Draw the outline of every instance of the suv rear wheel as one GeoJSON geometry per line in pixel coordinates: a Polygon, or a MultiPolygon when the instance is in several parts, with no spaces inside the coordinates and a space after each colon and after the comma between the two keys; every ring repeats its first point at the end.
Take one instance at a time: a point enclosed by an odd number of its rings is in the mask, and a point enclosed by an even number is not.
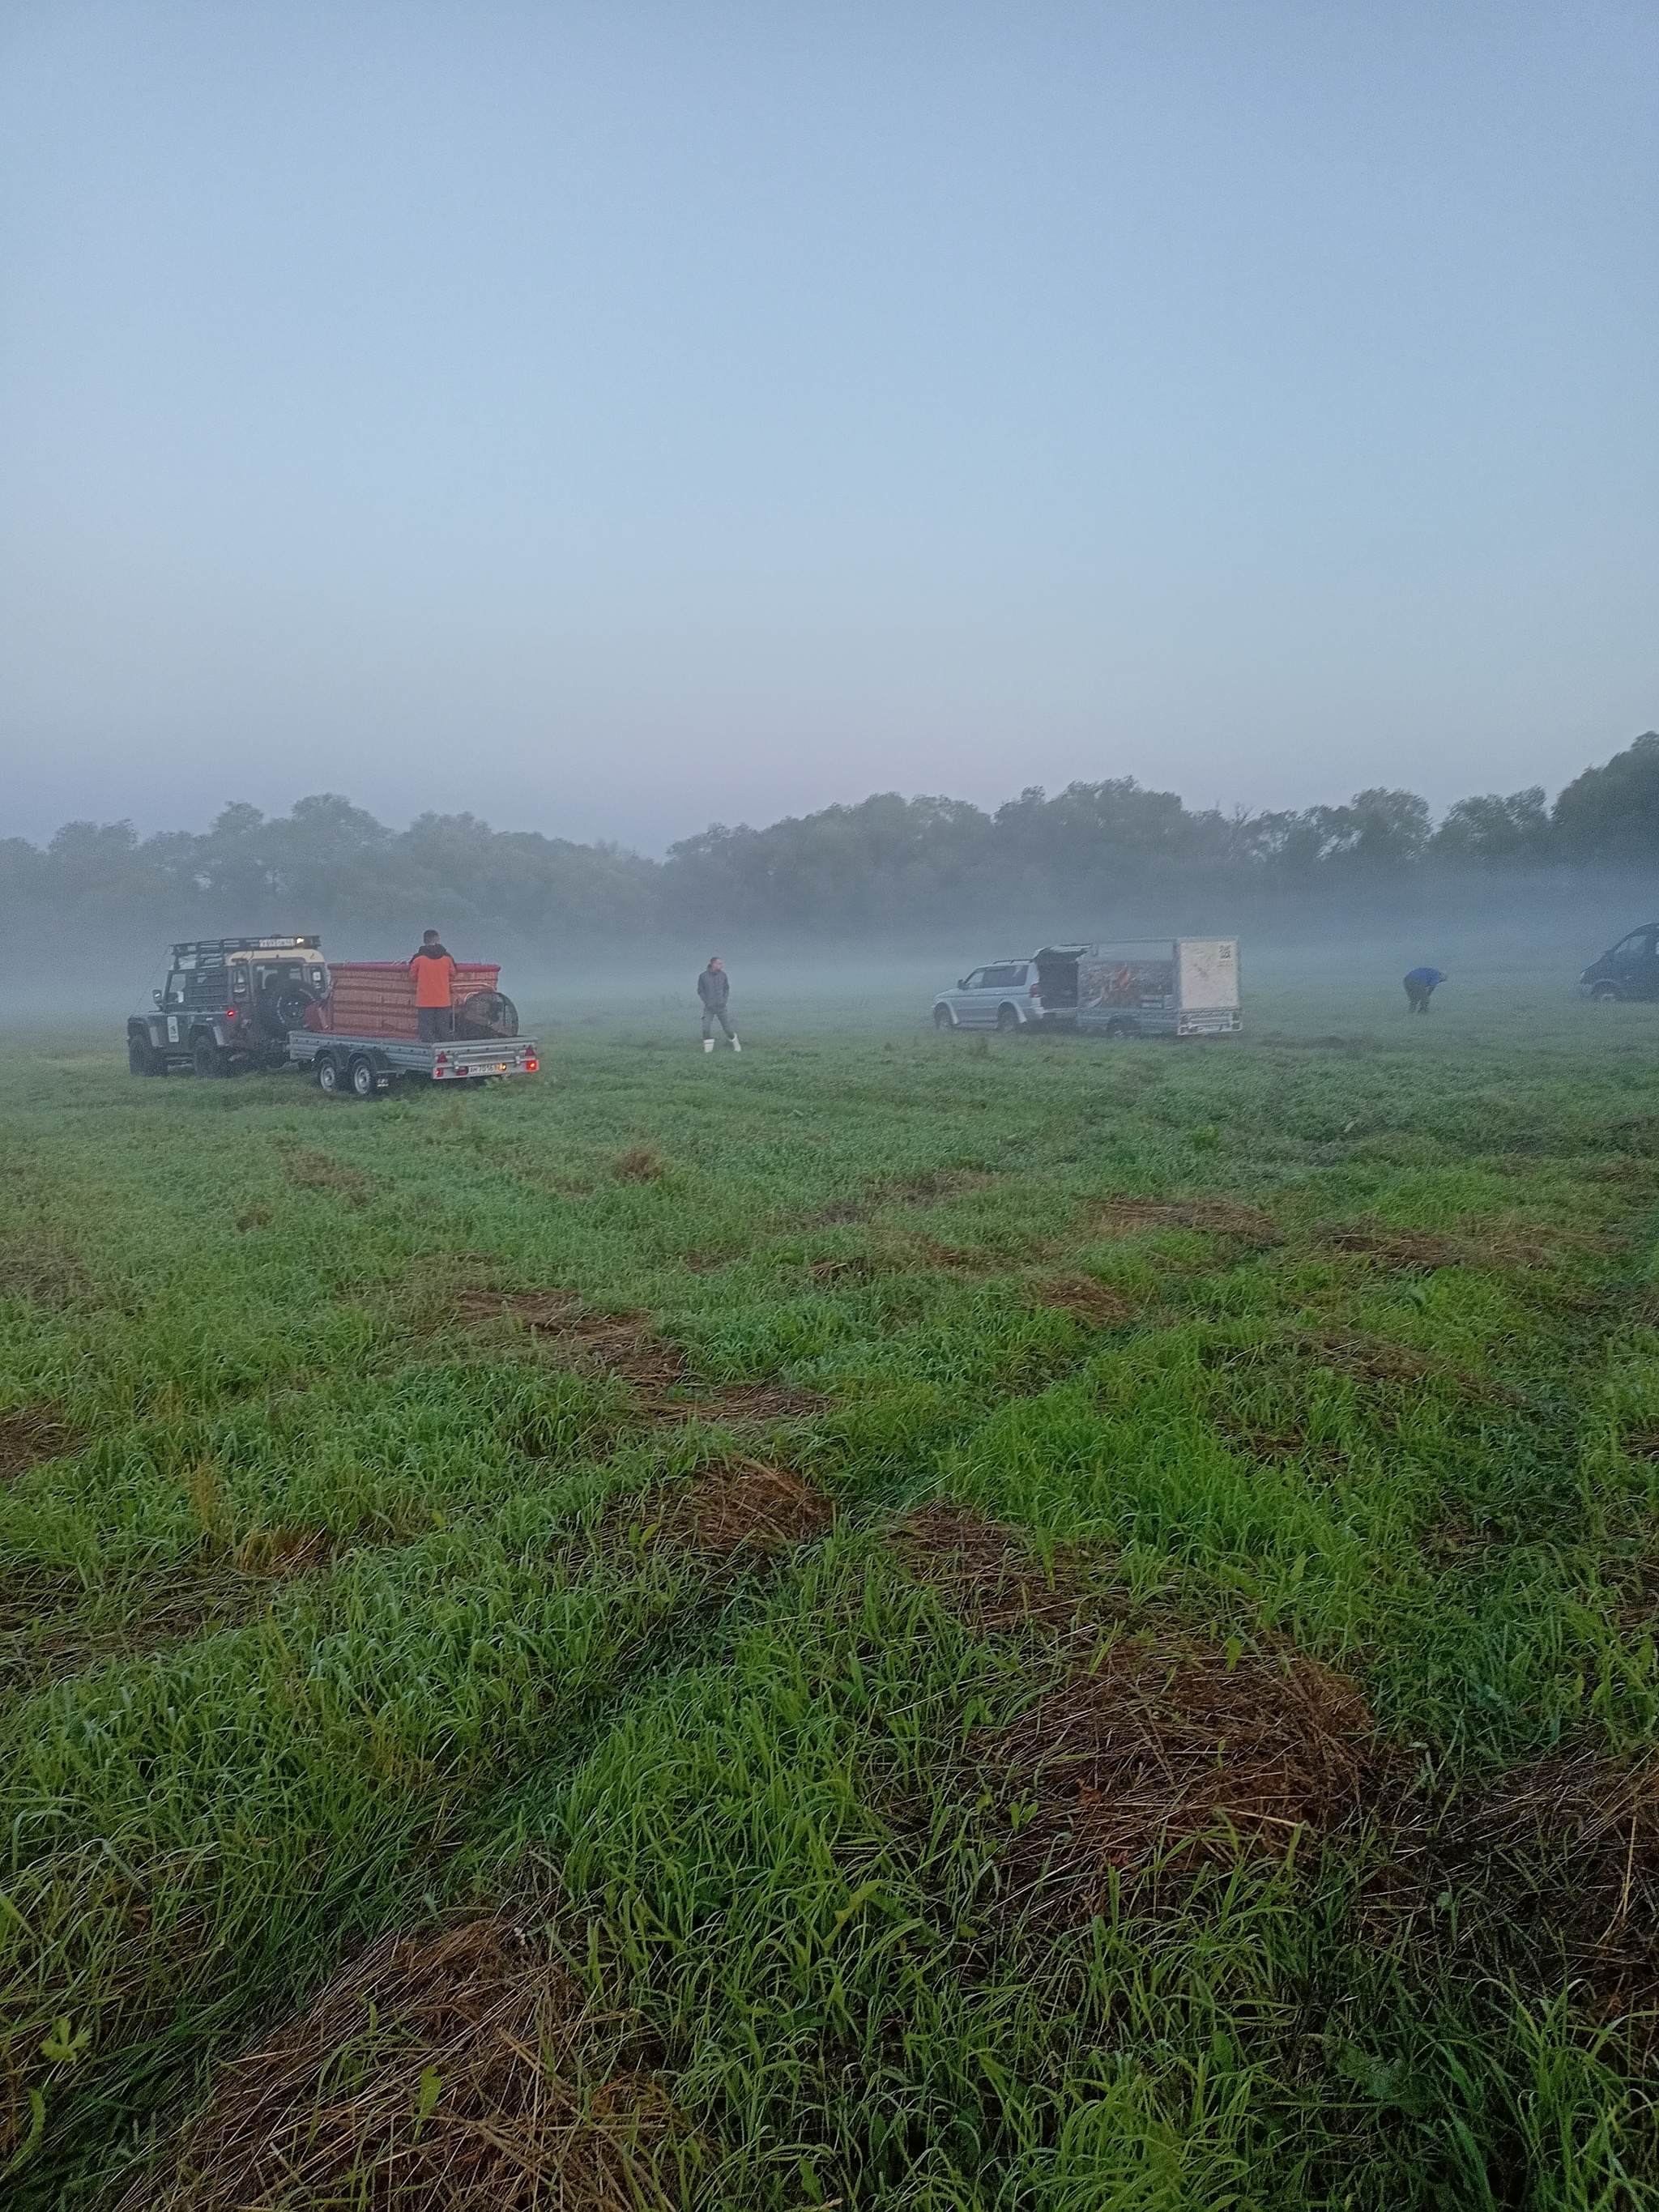
{"type": "Polygon", "coordinates": [[[196,1040],[192,1050],[192,1063],[194,1073],[200,1078],[212,1078],[228,1075],[229,1069],[228,1057],[210,1037],[203,1035],[196,1040]]]}
{"type": "Polygon", "coordinates": [[[1000,1033],[1009,1035],[1018,1030],[1021,1025],[1018,1012],[1012,1006],[1004,1004],[999,1010],[996,1026],[1000,1033]]]}

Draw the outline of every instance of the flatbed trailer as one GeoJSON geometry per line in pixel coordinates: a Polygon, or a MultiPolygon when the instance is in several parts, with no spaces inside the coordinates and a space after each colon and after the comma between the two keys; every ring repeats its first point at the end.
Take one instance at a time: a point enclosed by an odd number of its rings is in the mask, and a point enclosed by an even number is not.
{"type": "Polygon", "coordinates": [[[319,1088],[328,1094],[346,1093],[368,1100],[388,1091],[399,1079],[468,1082],[536,1073],[540,1062],[537,1042],[518,1036],[459,1039],[434,1044],[381,1036],[339,1035],[301,1028],[289,1031],[289,1058],[295,1065],[313,1068],[319,1088]]]}

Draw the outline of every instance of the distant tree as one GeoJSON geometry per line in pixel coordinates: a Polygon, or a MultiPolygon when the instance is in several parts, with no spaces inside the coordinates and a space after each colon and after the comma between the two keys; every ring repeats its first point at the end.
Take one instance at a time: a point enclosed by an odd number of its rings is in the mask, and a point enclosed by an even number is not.
{"type": "Polygon", "coordinates": [[[1552,816],[1555,847],[1564,858],[1577,860],[1651,858],[1659,852],[1659,732],[1650,731],[1601,766],[1587,769],[1559,793],[1552,816]]]}
{"type": "Polygon", "coordinates": [[[1551,829],[1544,787],[1535,785],[1508,795],[1491,794],[1462,799],[1451,806],[1429,843],[1431,854],[1437,860],[1449,864],[1510,863],[1546,858],[1550,849],[1551,829]]]}

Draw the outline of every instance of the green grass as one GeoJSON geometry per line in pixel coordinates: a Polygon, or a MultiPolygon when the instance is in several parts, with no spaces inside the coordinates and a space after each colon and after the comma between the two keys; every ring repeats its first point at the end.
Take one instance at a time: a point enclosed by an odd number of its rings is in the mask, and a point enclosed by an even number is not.
{"type": "Polygon", "coordinates": [[[1659,1064],[1643,1009],[1533,1008],[1500,977],[1426,1024],[1269,988],[1238,1043],[1191,1047],[936,1039],[891,1009],[753,1012],[740,1060],[635,1013],[547,1027],[541,1081],[356,1107],[287,1078],[135,1083],[112,1049],[13,1048],[0,1073],[0,1459],[50,1420],[53,1455],[0,1481],[0,2159],[8,2205],[110,2203],[240,2049],[311,1998],[354,1948],[464,1905],[530,1895],[599,2002],[635,2015],[696,2143],[682,2186],[707,2211],[826,2204],[1030,2212],[1499,2205],[1578,2211],[1656,2204],[1653,1740],[1659,1708],[1659,1064]],[[1219,1847],[1202,1868],[1123,1869],[1092,1917],[1017,1910],[1006,1869],[1029,1801],[994,1745],[1100,1635],[1149,1633],[1320,1660],[1358,1684],[1387,1751],[1364,1820],[1280,1856],[1219,1847]],[[940,1496],[1019,1529],[1079,1590],[1077,1630],[986,1625],[902,1562],[895,1521],[940,1496]],[[831,1535],[747,1565],[652,1536],[649,1496],[738,1452],[791,1466],[837,1503],[831,1535]],[[462,1292],[570,1291],[596,1311],[647,1314],[688,1378],[668,1402],[566,1364],[526,1327],[459,1316],[462,1292]],[[1496,1828],[1480,1808],[1576,1773],[1625,1808],[1617,1833],[1496,1828]],[[1122,1194],[1260,1208],[1277,1236],[1110,1215],[1097,1201],[1122,1194]],[[764,1434],[696,1395],[766,1381],[811,1395],[764,1434]],[[1344,1249],[1332,1225],[1448,1239],[1438,1266],[1344,1249]],[[1573,1924],[1573,1893],[1614,1882],[1599,1965],[1573,1924]],[[1049,1298],[1081,1276],[1121,1297],[1107,1326],[1049,1298]],[[613,1172],[641,1145],[665,1170],[641,1182],[613,1172]]]}

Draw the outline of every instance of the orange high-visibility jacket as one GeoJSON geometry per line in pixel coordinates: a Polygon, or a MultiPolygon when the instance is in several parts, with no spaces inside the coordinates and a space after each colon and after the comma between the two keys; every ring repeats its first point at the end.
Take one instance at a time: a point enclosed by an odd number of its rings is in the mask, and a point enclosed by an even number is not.
{"type": "Polygon", "coordinates": [[[447,1008],[451,1006],[453,980],[457,971],[457,963],[446,951],[434,957],[422,952],[416,954],[408,965],[415,984],[416,1006],[420,1008],[447,1008]]]}

